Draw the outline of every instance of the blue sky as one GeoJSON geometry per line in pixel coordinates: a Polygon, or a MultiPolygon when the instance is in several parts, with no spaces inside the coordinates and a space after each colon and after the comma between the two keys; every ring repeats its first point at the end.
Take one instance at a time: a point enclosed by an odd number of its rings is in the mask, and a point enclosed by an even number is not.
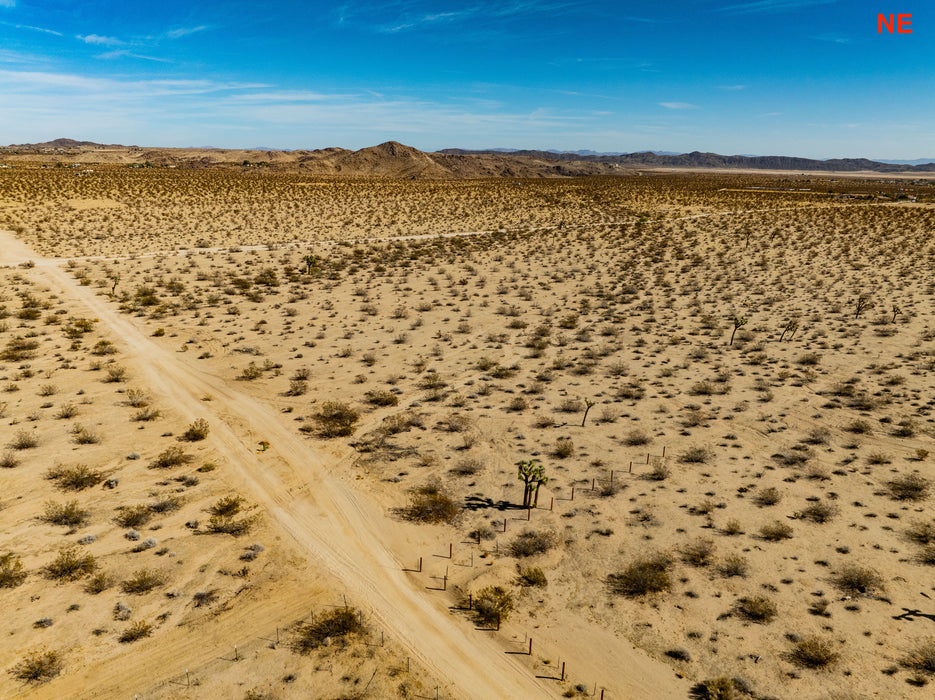
{"type": "Polygon", "coordinates": [[[663,150],[835,157],[935,158],[935,11],[930,0],[703,0],[664,2],[528,0],[270,2],[166,0],[80,1],[0,0],[0,143],[38,142],[60,137],[138,145],[309,148],[367,146],[394,139],[423,149],[505,147],[611,151],[663,150]],[[878,13],[911,13],[913,34],[877,34],[878,13]]]}

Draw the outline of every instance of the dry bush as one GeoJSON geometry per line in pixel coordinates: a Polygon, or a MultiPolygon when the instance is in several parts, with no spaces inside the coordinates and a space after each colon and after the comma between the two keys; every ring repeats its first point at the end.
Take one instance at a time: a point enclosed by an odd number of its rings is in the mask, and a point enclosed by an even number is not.
{"type": "Polygon", "coordinates": [[[715,549],[715,545],[711,539],[700,538],[685,544],[680,548],[680,553],[684,562],[697,567],[701,567],[706,566],[711,563],[715,549]]]}
{"type": "Polygon", "coordinates": [[[148,569],[140,569],[133,573],[131,577],[121,582],[121,588],[125,594],[143,594],[165,584],[166,580],[165,576],[159,571],[148,569]]]}
{"type": "Polygon", "coordinates": [[[0,555],[0,588],[15,588],[24,582],[27,575],[22,563],[20,557],[10,552],[0,555]]]}
{"type": "Polygon", "coordinates": [[[194,456],[187,454],[181,446],[173,445],[164,450],[149,464],[149,468],[154,468],[159,469],[170,468],[190,463],[194,460],[194,456]]]}
{"type": "Polygon", "coordinates": [[[40,517],[41,520],[50,524],[73,527],[77,527],[86,523],[90,515],[90,511],[80,507],[77,501],[72,501],[60,504],[51,501],[46,503],[43,513],[40,517]]]}
{"type": "Polygon", "coordinates": [[[120,383],[126,381],[127,377],[127,372],[125,368],[121,366],[115,365],[108,368],[105,378],[102,380],[106,383],[120,383]]]}
{"type": "Polygon", "coordinates": [[[743,597],[737,603],[735,609],[738,614],[744,618],[751,621],[763,624],[769,623],[777,615],[777,607],[771,600],[763,596],[743,597]]]}
{"type": "Polygon", "coordinates": [[[144,390],[136,388],[128,388],[125,393],[126,399],[126,403],[130,406],[136,408],[143,408],[149,405],[150,399],[148,395],[144,390]]]}
{"type": "Polygon", "coordinates": [[[439,482],[431,482],[414,490],[410,496],[410,504],[401,512],[406,519],[418,522],[433,523],[448,523],[455,519],[460,511],[459,507],[439,482]]]}
{"type": "Polygon", "coordinates": [[[903,667],[927,675],[935,675],[935,638],[927,638],[918,642],[915,648],[908,653],[900,662],[903,667]]]}
{"type": "Polygon", "coordinates": [[[104,480],[104,473],[93,469],[84,464],[79,464],[73,467],[55,466],[46,473],[45,478],[56,482],[60,489],[77,491],[92,487],[104,480]]]}
{"type": "Polygon", "coordinates": [[[638,429],[634,429],[629,432],[623,441],[626,446],[639,446],[649,444],[653,439],[645,433],[645,431],[638,429]]]}
{"type": "Polygon", "coordinates": [[[114,522],[122,527],[129,528],[136,528],[141,527],[147,523],[152,517],[152,512],[148,506],[142,504],[133,506],[120,506],[118,514],[114,517],[114,522]]]}
{"type": "Polygon", "coordinates": [[[719,573],[726,578],[735,577],[745,577],[749,569],[749,564],[746,558],[740,555],[735,554],[726,556],[717,568],[719,573]]]}
{"type": "Polygon", "coordinates": [[[208,422],[204,419],[197,419],[190,424],[186,430],[178,439],[181,441],[194,442],[203,440],[208,436],[210,429],[208,422]]]}
{"type": "Polygon", "coordinates": [[[619,573],[609,575],[607,581],[609,589],[612,593],[629,597],[635,597],[668,590],[671,586],[671,582],[668,572],[672,563],[671,558],[660,552],[634,561],[625,569],[619,573]]]}
{"type": "Polygon", "coordinates": [[[792,538],[793,534],[793,528],[789,525],[780,521],[776,521],[763,525],[760,529],[760,534],[762,538],[768,541],[779,541],[792,538]]]}
{"type": "Polygon", "coordinates": [[[142,638],[149,637],[152,633],[153,625],[143,620],[138,620],[132,624],[119,635],[118,640],[121,643],[130,643],[138,640],[142,638]]]}
{"type": "Polygon", "coordinates": [[[831,577],[831,581],[838,589],[847,594],[854,596],[864,595],[871,596],[884,590],[884,581],[882,576],[872,568],[853,565],[845,565],[831,577]]]}
{"type": "Polygon", "coordinates": [[[50,580],[65,581],[75,581],[94,572],[97,567],[94,557],[90,554],[82,552],[74,545],[64,547],[53,561],[42,569],[43,575],[50,580]]]}
{"type": "Polygon", "coordinates": [[[835,505],[821,501],[817,501],[805,507],[800,513],[801,517],[816,523],[825,523],[830,521],[838,514],[839,510],[835,505]]]}
{"type": "Polygon", "coordinates": [[[521,585],[535,587],[545,587],[548,582],[545,574],[540,567],[520,567],[517,582],[521,585]]]}
{"type": "Polygon", "coordinates": [[[921,501],[928,497],[930,486],[929,480],[916,473],[912,473],[899,476],[887,483],[887,488],[892,498],[896,500],[921,501]]]}
{"type": "Polygon", "coordinates": [[[9,673],[18,680],[29,683],[37,683],[49,680],[59,674],[64,666],[61,656],[58,652],[42,648],[30,652],[10,669],[9,673]]]}
{"type": "Polygon", "coordinates": [[[560,459],[564,459],[573,455],[575,450],[574,444],[571,438],[560,438],[555,442],[551,453],[553,457],[560,459]]]}
{"type": "Polygon", "coordinates": [[[372,390],[365,393],[365,397],[367,402],[373,405],[384,407],[387,406],[395,406],[398,404],[399,400],[398,396],[390,390],[372,390]]]}
{"type": "Polygon", "coordinates": [[[925,545],[935,543],[935,521],[927,522],[919,521],[911,525],[906,532],[906,536],[912,541],[918,544],[925,545]]]}
{"type": "Polygon", "coordinates": [[[114,585],[114,581],[112,577],[105,572],[99,572],[90,578],[85,585],[84,590],[87,594],[96,595],[108,589],[114,585]]]}
{"type": "Polygon", "coordinates": [[[161,415],[161,411],[153,407],[144,407],[133,414],[130,421],[139,422],[149,422],[158,419],[161,415]]]}
{"type": "Polygon", "coordinates": [[[837,661],[840,655],[834,649],[832,641],[813,636],[793,642],[793,648],[788,652],[787,659],[797,666],[813,669],[825,669],[837,661]]]}
{"type": "Polygon", "coordinates": [[[10,443],[10,447],[15,450],[23,450],[35,448],[38,446],[39,442],[38,437],[34,432],[27,430],[19,430],[10,443]]]}
{"type": "Polygon", "coordinates": [[[736,686],[733,680],[725,676],[718,677],[704,680],[692,688],[693,697],[703,700],[740,700],[743,696],[736,686]]]}
{"type": "Polygon", "coordinates": [[[489,586],[480,590],[473,597],[474,607],[478,624],[492,625],[506,620],[513,609],[514,603],[512,594],[502,586],[489,586]]]}
{"type": "Polygon", "coordinates": [[[711,458],[713,456],[710,450],[704,447],[695,446],[688,449],[679,456],[679,461],[685,463],[707,463],[711,458]]]}
{"type": "Polygon", "coordinates": [[[766,507],[776,505],[781,501],[782,495],[778,489],[774,487],[768,487],[768,488],[760,490],[755,497],[754,500],[756,504],[762,507],[766,507]]]}
{"type": "Polygon", "coordinates": [[[319,435],[326,438],[340,437],[352,435],[355,429],[354,425],[359,421],[359,413],[353,409],[346,403],[338,401],[325,401],[313,416],[313,420],[319,435]]]}
{"type": "Polygon", "coordinates": [[[337,608],[315,617],[311,622],[300,627],[292,643],[292,650],[300,654],[307,654],[323,645],[330,645],[335,643],[346,644],[348,636],[361,634],[364,630],[357,610],[353,608],[337,608]]]}
{"type": "Polygon", "coordinates": [[[557,538],[554,533],[547,531],[524,530],[510,545],[510,551],[511,555],[519,558],[532,556],[543,553],[554,547],[557,542],[557,538]]]}
{"type": "Polygon", "coordinates": [[[17,467],[20,463],[19,458],[12,451],[8,451],[0,455],[0,468],[5,469],[11,469],[17,467]]]}

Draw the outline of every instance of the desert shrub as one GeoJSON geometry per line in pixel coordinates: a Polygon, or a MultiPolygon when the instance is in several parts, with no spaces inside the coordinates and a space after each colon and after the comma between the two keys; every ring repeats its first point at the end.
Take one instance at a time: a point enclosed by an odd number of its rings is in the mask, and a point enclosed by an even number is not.
{"type": "Polygon", "coordinates": [[[84,588],[85,592],[92,595],[96,595],[112,587],[114,582],[112,577],[105,572],[99,572],[89,579],[84,588]]]}
{"type": "Polygon", "coordinates": [[[668,556],[660,553],[634,560],[628,567],[621,572],[609,575],[607,581],[609,589],[613,593],[630,597],[635,597],[668,590],[671,586],[671,582],[668,572],[672,562],[668,556]]]}
{"type": "Polygon", "coordinates": [[[911,525],[906,531],[906,536],[912,541],[918,544],[925,545],[935,543],[935,521],[925,522],[919,521],[911,525]]]}
{"type": "Polygon", "coordinates": [[[841,591],[852,596],[865,595],[871,596],[884,589],[884,582],[882,576],[872,568],[855,565],[845,565],[831,577],[832,583],[841,591]]]}
{"type": "Polygon", "coordinates": [[[412,521],[431,523],[451,522],[461,510],[439,482],[431,482],[414,490],[410,496],[410,503],[403,511],[404,517],[412,521]]]}
{"type": "Polygon", "coordinates": [[[143,620],[138,620],[132,624],[119,635],[118,640],[121,643],[130,643],[151,635],[153,627],[151,624],[143,620]]]}
{"type": "Polygon", "coordinates": [[[935,675],[935,638],[928,638],[918,642],[916,647],[907,654],[900,662],[902,666],[914,671],[929,675],[935,675]]]}
{"type": "Polygon", "coordinates": [[[682,545],[680,552],[683,561],[693,566],[701,567],[710,564],[716,547],[711,539],[700,538],[682,545]]]}
{"type": "Polygon", "coordinates": [[[802,667],[814,669],[823,669],[833,664],[839,658],[839,654],[834,650],[833,642],[813,636],[796,641],[788,654],[788,660],[794,664],[802,667]]]}
{"type": "Polygon", "coordinates": [[[793,528],[789,525],[780,521],[776,521],[763,525],[760,529],[760,534],[762,538],[768,541],[778,541],[791,538],[793,535],[793,528]]]}
{"type": "Polygon", "coordinates": [[[562,460],[573,455],[575,450],[574,444],[571,438],[561,438],[555,441],[551,455],[562,460]]]}
{"type": "Polygon", "coordinates": [[[495,624],[499,621],[505,621],[513,609],[514,605],[512,593],[501,586],[488,586],[477,592],[474,596],[474,608],[478,623],[486,625],[495,624]]]}
{"type": "Polygon", "coordinates": [[[834,518],[840,510],[833,504],[820,501],[817,501],[805,507],[800,513],[801,517],[816,523],[823,523],[828,522],[834,518]]]}
{"type": "Polygon", "coordinates": [[[161,411],[153,407],[143,407],[133,414],[130,421],[139,422],[149,422],[158,419],[161,415],[161,411]]]}
{"type": "Polygon", "coordinates": [[[287,396],[301,396],[308,392],[308,381],[301,379],[291,379],[288,390],[285,392],[287,396]]]}
{"type": "Polygon", "coordinates": [[[325,401],[312,417],[320,435],[327,438],[347,436],[352,435],[355,429],[354,425],[359,421],[359,413],[343,402],[337,401],[325,401]]]}
{"type": "Polygon", "coordinates": [[[476,474],[483,469],[483,462],[479,459],[473,457],[460,460],[449,472],[458,476],[471,476],[476,474]]]}
{"type": "Polygon", "coordinates": [[[127,372],[125,368],[119,365],[115,365],[108,368],[106,375],[103,381],[107,383],[118,383],[126,381],[127,377],[127,372]]]}
{"type": "Polygon", "coordinates": [[[8,451],[0,455],[0,468],[5,469],[11,469],[17,467],[20,462],[19,458],[12,451],[8,451]]]}
{"type": "Polygon", "coordinates": [[[679,460],[684,463],[705,463],[709,461],[712,456],[711,451],[706,448],[697,446],[690,448],[680,455],[679,460]]]}
{"type": "Polygon", "coordinates": [[[144,594],[164,584],[166,580],[164,575],[156,570],[146,569],[139,569],[132,576],[121,583],[121,589],[128,594],[144,594]]]}
{"type": "Polygon", "coordinates": [[[52,562],[42,569],[43,575],[50,580],[67,581],[75,581],[94,572],[97,567],[94,557],[90,554],[81,552],[77,547],[72,545],[63,548],[52,562]]]}
{"type": "Polygon", "coordinates": [[[55,416],[57,419],[66,420],[73,417],[78,414],[78,409],[76,405],[70,402],[66,402],[61,405],[55,416]]]}
{"type": "Polygon", "coordinates": [[[715,678],[705,680],[696,685],[693,689],[693,696],[702,700],[738,700],[742,697],[736,688],[733,680],[725,676],[720,676],[715,678]]]}
{"type": "Polygon", "coordinates": [[[63,667],[61,656],[58,652],[44,649],[38,649],[30,652],[10,669],[9,673],[18,680],[31,683],[36,683],[49,680],[60,673],[63,667]]]}
{"type": "Polygon", "coordinates": [[[10,552],[0,555],[0,588],[14,588],[22,584],[27,575],[25,571],[20,557],[10,552]]]}
{"type": "Polygon", "coordinates": [[[67,490],[82,490],[96,485],[104,480],[104,475],[101,471],[94,470],[83,464],[80,464],[73,467],[55,466],[46,473],[46,479],[55,481],[58,487],[67,490]]]}
{"type": "Polygon", "coordinates": [[[253,362],[251,362],[242,371],[238,378],[239,380],[249,381],[257,379],[263,375],[263,370],[253,362]]]}
{"type": "Polygon", "coordinates": [[[232,517],[241,512],[243,505],[243,498],[238,495],[229,495],[221,498],[213,505],[209,508],[209,512],[213,515],[220,517],[232,517]]]}
{"type": "Polygon", "coordinates": [[[857,419],[845,427],[846,431],[856,434],[867,434],[872,432],[872,424],[868,421],[861,419],[857,419]]]}
{"type": "Polygon", "coordinates": [[[182,499],[177,496],[169,495],[149,505],[150,510],[155,513],[166,513],[178,510],[182,504],[182,499]]]}
{"type": "Polygon", "coordinates": [[[353,608],[337,608],[315,617],[311,622],[300,627],[297,634],[292,643],[292,649],[297,653],[306,654],[325,644],[345,643],[348,636],[359,634],[364,630],[357,610],[353,608]]]}
{"type": "Polygon", "coordinates": [[[89,511],[80,507],[77,501],[72,501],[60,504],[51,501],[46,503],[43,513],[40,517],[41,520],[50,524],[73,527],[77,527],[86,523],[90,515],[89,511]]]}
{"type": "Polygon", "coordinates": [[[527,557],[546,552],[556,544],[557,539],[554,533],[547,531],[524,530],[510,545],[510,552],[512,556],[519,557],[527,557]]]}
{"type": "Polygon", "coordinates": [[[137,388],[128,388],[125,393],[126,399],[126,403],[130,406],[136,408],[142,408],[148,406],[150,402],[150,398],[145,391],[137,388]]]}
{"type": "Polygon", "coordinates": [[[160,469],[167,468],[171,468],[189,463],[194,460],[194,456],[187,454],[181,446],[173,445],[164,450],[149,464],[149,468],[156,468],[160,469]]]}
{"type": "Polygon", "coordinates": [[[738,614],[746,619],[759,623],[765,624],[770,622],[777,615],[777,609],[775,604],[769,599],[763,596],[743,597],[738,601],[735,609],[738,614]]]}
{"type": "Polygon", "coordinates": [[[723,576],[728,578],[737,576],[740,577],[745,577],[749,568],[749,564],[746,558],[740,555],[735,554],[726,556],[718,567],[718,572],[723,576]]]}
{"type": "Polygon", "coordinates": [[[152,517],[152,512],[148,506],[142,504],[133,506],[121,506],[117,514],[114,519],[114,522],[122,527],[129,528],[136,528],[141,527],[147,523],[152,517]]]}
{"type": "Polygon", "coordinates": [[[547,577],[541,568],[535,567],[521,568],[519,569],[518,583],[524,586],[543,587],[547,585],[547,577]]]}
{"type": "Polygon", "coordinates": [[[100,436],[90,429],[82,426],[76,423],[71,430],[73,442],[79,445],[96,444],[100,442],[100,436]]]}
{"type": "Polygon", "coordinates": [[[778,489],[774,487],[769,487],[758,492],[754,500],[757,505],[764,507],[772,506],[777,504],[781,501],[782,495],[778,489]]]}
{"type": "Polygon", "coordinates": [[[365,397],[368,403],[378,406],[395,406],[398,404],[399,400],[398,396],[391,391],[385,390],[373,390],[366,392],[365,397]]]}
{"type": "Polygon", "coordinates": [[[900,476],[892,480],[887,483],[887,488],[892,498],[899,500],[919,501],[927,498],[930,487],[929,481],[920,475],[915,473],[900,476]]]}
{"type": "Polygon", "coordinates": [[[645,431],[639,429],[635,429],[630,431],[624,439],[624,444],[628,446],[639,446],[647,444],[651,442],[652,438],[645,433],[645,431]]]}
{"type": "Polygon", "coordinates": [[[178,439],[182,441],[194,442],[204,440],[208,435],[210,430],[208,422],[204,419],[196,419],[178,439]]]}
{"type": "Polygon", "coordinates": [[[19,430],[10,443],[10,447],[15,450],[23,450],[35,448],[39,445],[38,437],[33,431],[25,430],[19,430]]]}

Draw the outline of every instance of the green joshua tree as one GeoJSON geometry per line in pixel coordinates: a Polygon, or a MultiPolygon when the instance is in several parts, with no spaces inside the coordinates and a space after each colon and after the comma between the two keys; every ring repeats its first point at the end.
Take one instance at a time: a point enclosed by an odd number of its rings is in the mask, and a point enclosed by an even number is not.
{"type": "Polygon", "coordinates": [[[312,267],[317,267],[319,262],[319,257],[308,253],[301,259],[306,266],[306,274],[311,274],[312,267]]]}
{"type": "Polygon", "coordinates": [[[112,297],[115,293],[116,288],[120,280],[120,275],[115,273],[110,276],[110,279],[113,283],[111,293],[112,297]]]}
{"type": "Polygon", "coordinates": [[[733,322],[734,326],[729,343],[732,347],[733,340],[737,330],[748,323],[748,319],[744,317],[738,316],[733,316],[733,322]]]}
{"type": "Polygon", "coordinates": [[[543,485],[548,484],[549,478],[544,475],[544,466],[534,459],[517,461],[518,471],[518,478],[524,482],[524,491],[523,508],[537,507],[539,488],[543,485]]]}
{"type": "Polygon", "coordinates": [[[596,403],[586,398],[584,400],[586,407],[583,417],[581,426],[584,427],[587,416],[589,411],[596,403]]]}

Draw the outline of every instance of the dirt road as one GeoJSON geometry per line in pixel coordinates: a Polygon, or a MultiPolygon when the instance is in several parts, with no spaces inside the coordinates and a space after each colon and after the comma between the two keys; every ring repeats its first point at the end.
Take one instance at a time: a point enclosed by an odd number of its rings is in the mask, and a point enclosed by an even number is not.
{"type": "MultiPolygon", "coordinates": [[[[55,261],[41,258],[7,232],[0,232],[0,265],[32,260],[37,267],[29,273],[48,282],[55,292],[86,307],[120,346],[139,380],[186,419],[207,417],[212,429],[210,437],[248,498],[261,505],[275,522],[307,555],[310,561],[338,578],[345,585],[348,598],[364,609],[459,698],[525,698],[558,697],[562,688],[556,682],[536,678],[527,657],[508,654],[502,639],[480,632],[448,611],[449,599],[426,590],[426,582],[404,572],[400,552],[406,557],[407,524],[394,521],[363,496],[329,475],[327,467],[340,457],[317,449],[282,420],[274,409],[238,391],[232,383],[190,365],[184,355],[161,348],[132,321],[90,287],[82,287],[55,261]],[[259,455],[254,451],[258,440],[270,441],[272,449],[259,455]]],[[[606,634],[592,641],[577,636],[573,647],[562,652],[571,667],[601,675],[593,678],[609,688],[612,698],[676,698],[687,696],[688,684],[676,678],[671,668],[632,648],[624,639],[609,647],[606,634]]],[[[121,660],[112,660],[110,669],[86,670],[86,683],[97,683],[125,670],[121,660]]],[[[147,658],[146,667],[153,676],[178,672],[159,661],[161,647],[147,658]]]]}

